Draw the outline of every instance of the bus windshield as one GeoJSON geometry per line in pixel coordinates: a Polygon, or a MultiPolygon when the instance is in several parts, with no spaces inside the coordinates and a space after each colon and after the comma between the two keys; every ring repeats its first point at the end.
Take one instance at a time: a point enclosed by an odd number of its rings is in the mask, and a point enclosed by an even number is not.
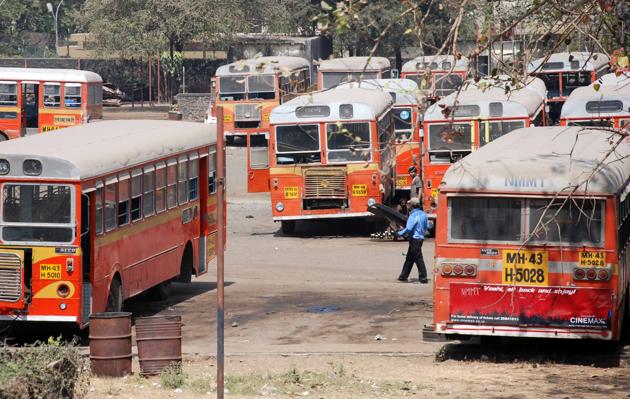
{"type": "Polygon", "coordinates": [[[547,89],[547,98],[555,98],[560,96],[560,77],[559,73],[544,73],[537,76],[544,82],[547,89]]]}
{"type": "Polygon", "coordinates": [[[241,100],[245,98],[245,82],[246,78],[243,76],[232,76],[228,77],[221,77],[219,81],[219,91],[221,100],[241,100]]]}
{"type": "Polygon", "coordinates": [[[467,155],[472,149],[473,139],[471,134],[472,128],[470,123],[446,123],[444,124],[433,124],[429,125],[429,139],[428,143],[430,156],[432,161],[441,162],[451,162],[456,161],[450,155],[454,152],[460,157],[467,155]]]}
{"type": "Polygon", "coordinates": [[[413,128],[412,123],[412,109],[409,107],[403,107],[401,108],[394,108],[392,111],[394,119],[394,126],[395,130],[396,138],[399,142],[404,142],[412,140],[412,132],[413,128]]]}
{"type": "Polygon", "coordinates": [[[74,236],[74,229],[72,225],[72,186],[59,185],[9,184],[4,184],[2,191],[2,237],[3,241],[52,242],[67,243],[72,241],[74,236]]]}
{"type": "Polygon", "coordinates": [[[326,129],[327,137],[327,157],[329,162],[350,162],[371,161],[370,140],[370,127],[368,122],[361,123],[328,124],[326,129]]]}
{"type": "Polygon", "coordinates": [[[480,145],[484,145],[514,130],[525,127],[525,121],[489,121],[485,129],[482,123],[480,127],[481,132],[480,137],[480,145]]]}
{"type": "Polygon", "coordinates": [[[247,78],[248,84],[248,99],[275,99],[275,94],[274,75],[255,75],[247,78]]]}
{"type": "Polygon", "coordinates": [[[543,199],[530,200],[528,205],[529,219],[529,232],[534,242],[570,243],[575,244],[584,243],[601,244],[603,232],[603,201],[591,199],[571,199],[567,200],[560,198],[555,200],[543,199]]]}
{"type": "Polygon", "coordinates": [[[522,200],[510,198],[486,198],[464,197],[454,197],[449,199],[450,223],[450,237],[456,240],[489,241],[515,242],[521,241],[521,216],[522,200]]]}
{"type": "Polygon", "coordinates": [[[278,164],[313,163],[321,163],[319,131],[319,126],[315,124],[312,125],[292,125],[278,126],[275,128],[276,136],[276,151],[278,164]]]}
{"type": "Polygon", "coordinates": [[[446,96],[456,91],[461,85],[463,81],[462,76],[455,74],[449,74],[447,75],[436,75],[435,80],[435,95],[441,97],[446,96]]]}

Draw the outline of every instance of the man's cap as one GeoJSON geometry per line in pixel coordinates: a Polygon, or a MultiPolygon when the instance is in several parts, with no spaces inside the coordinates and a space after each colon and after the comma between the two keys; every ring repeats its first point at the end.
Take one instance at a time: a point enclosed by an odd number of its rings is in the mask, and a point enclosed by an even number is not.
{"type": "Polygon", "coordinates": [[[408,205],[416,206],[420,204],[420,202],[418,198],[414,197],[410,199],[407,202],[408,205]]]}
{"type": "Polygon", "coordinates": [[[408,173],[412,173],[412,172],[416,173],[417,172],[417,168],[416,167],[412,165],[412,167],[411,165],[408,169],[408,173]]]}

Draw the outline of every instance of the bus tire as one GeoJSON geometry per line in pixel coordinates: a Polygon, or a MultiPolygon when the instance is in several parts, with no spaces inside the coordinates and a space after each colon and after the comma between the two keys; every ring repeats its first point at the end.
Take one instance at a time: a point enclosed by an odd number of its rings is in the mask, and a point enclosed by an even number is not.
{"type": "Polygon", "coordinates": [[[294,233],[295,232],[295,228],[296,222],[292,220],[288,220],[286,221],[281,221],[281,229],[283,234],[286,235],[290,235],[294,233]]]}
{"type": "Polygon", "coordinates": [[[167,280],[151,288],[150,292],[151,296],[154,300],[160,300],[158,301],[164,300],[168,298],[171,292],[171,281],[167,280]]]}
{"type": "Polygon", "coordinates": [[[9,140],[8,139],[8,137],[2,132],[0,132],[0,142],[5,141],[9,140]]]}
{"type": "Polygon", "coordinates": [[[123,307],[123,294],[122,285],[117,274],[112,280],[109,292],[107,301],[106,312],[121,312],[123,307]]]}
{"type": "Polygon", "coordinates": [[[180,273],[177,277],[175,281],[185,283],[190,283],[192,279],[193,269],[193,253],[192,246],[190,242],[188,242],[183,253],[180,268],[180,273]]]}

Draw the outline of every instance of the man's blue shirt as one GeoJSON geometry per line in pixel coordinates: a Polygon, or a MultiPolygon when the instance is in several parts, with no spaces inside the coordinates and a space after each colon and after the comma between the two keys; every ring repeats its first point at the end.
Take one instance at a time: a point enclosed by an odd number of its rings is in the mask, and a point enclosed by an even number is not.
{"type": "Polygon", "coordinates": [[[424,240],[424,234],[428,227],[428,219],[427,215],[423,210],[419,209],[415,209],[411,211],[406,224],[406,227],[402,230],[398,232],[399,236],[412,232],[412,238],[417,239],[424,240]]]}

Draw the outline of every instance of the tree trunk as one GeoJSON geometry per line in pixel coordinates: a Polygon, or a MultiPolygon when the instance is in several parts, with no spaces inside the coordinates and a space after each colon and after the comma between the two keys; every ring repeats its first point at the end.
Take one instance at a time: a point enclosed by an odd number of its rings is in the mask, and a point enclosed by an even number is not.
{"type": "Polygon", "coordinates": [[[402,67],[402,56],[401,49],[400,47],[396,47],[395,50],[395,68],[399,71],[401,71],[402,67]]]}

